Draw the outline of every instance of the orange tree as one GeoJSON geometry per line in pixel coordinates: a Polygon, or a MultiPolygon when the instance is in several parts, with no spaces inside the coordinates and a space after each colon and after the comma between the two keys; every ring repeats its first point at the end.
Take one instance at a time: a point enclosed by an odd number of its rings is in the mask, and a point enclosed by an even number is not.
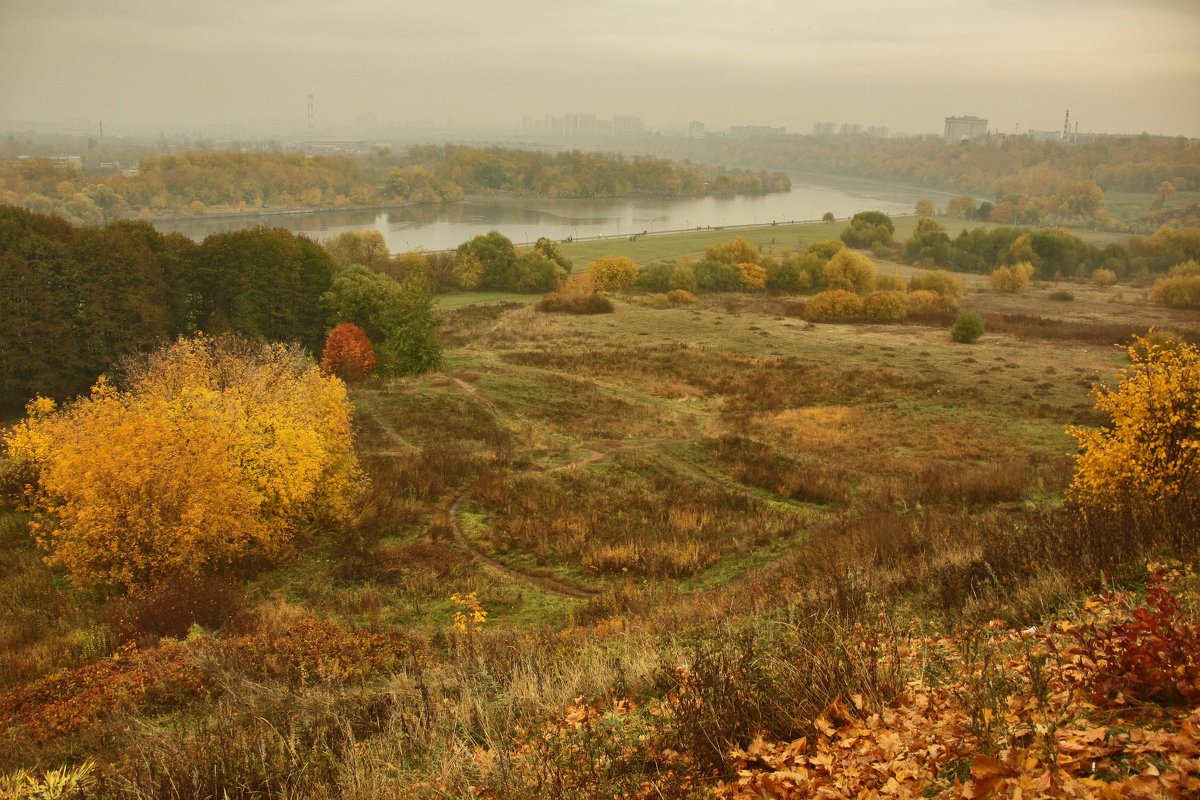
{"type": "Polygon", "coordinates": [[[1132,362],[1121,374],[1117,387],[1099,385],[1092,392],[1097,408],[1111,419],[1108,425],[1097,429],[1073,427],[1068,430],[1079,440],[1080,449],[1068,498],[1080,507],[1148,514],[1157,523],[1171,528],[1186,525],[1200,510],[1200,351],[1196,346],[1178,342],[1162,343],[1137,337],[1127,351],[1132,362]]]}
{"type": "Polygon", "coordinates": [[[288,551],[297,532],[309,524],[347,519],[362,479],[352,448],[351,409],[342,380],[322,374],[298,346],[199,337],[176,341],[131,369],[121,389],[102,378],[87,396],[59,409],[41,398],[30,404],[30,416],[5,433],[5,450],[28,477],[23,499],[35,516],[30,528],[51,565],[66,568],[75,582],[84,585],[136,586],[183,573],[195,574],[253,553],[273,557],[288,551]]]}
{"type": "Polygon", "coordinates": [[[340,323],[329,333],[321,360],[321,369],[327,374],[335,375],[346,381],[359,381],[377,365],[373,346],[363,330],[353,323],[340,323]]]}

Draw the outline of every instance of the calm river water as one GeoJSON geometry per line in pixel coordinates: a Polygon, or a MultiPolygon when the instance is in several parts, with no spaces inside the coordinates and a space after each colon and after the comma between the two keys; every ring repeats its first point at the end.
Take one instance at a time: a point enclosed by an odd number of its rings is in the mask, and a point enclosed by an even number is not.
{"type": "Polygon", "coordinates": [[[792,189],[786,193],[713,197],[562,200],[535,198],[472,199],[452,204],[398,208],[381,211],[316,212],[281,215],[250,215],[233,218],[184,220],[156,223],[162,231],[177,231],[199,241],[209,234],[262,225],[280,227],[321,239],[347,231],[378,230],[393,252],[420,248],[435,250],[452,248],[476,235],[496,229],[517,243],[531,243],[542,235],[556,240],[737,225],[816,220],[827,211],[842,219],[863,210],[879,210],[889,213],[912,212],[916,199],[927,196],[940,208],[952,194],[856,179],[794,176],[792,189]]]}

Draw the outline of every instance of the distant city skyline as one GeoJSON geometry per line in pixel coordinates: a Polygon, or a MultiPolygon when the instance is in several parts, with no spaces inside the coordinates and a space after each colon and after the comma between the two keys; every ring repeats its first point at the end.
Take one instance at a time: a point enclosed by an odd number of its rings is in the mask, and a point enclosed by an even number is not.
{"type": "Polygon", "coordinates": [[[712,130],[754,125],[806,132],[828,120],[915,133],[939,133],[944,116],[978,114],[997,131],[1058,129],[1064,109],[1071,108],[1083,131],[1200,136],[1200,61],[1193,52],[1200,25],[1200,5],[1191,0],[1095,0],[1089,3],[973,0],[854,1],[845,4],[761,2],[735,6],[713,0],[612,1],[596,4],[519,0],[496,4],[473,0],[420,4],[365,0],[209,0],[205,3],[71,0],[0,1],[0,123],[45,124],[54,120],[103,121],[114,131],[175,131],[224,126],[252,133],[307,127],[307,97],[314,95],[314,129],[511,130],[525,117],[587,113],[599,118],[640,117],[649,130],[685,130],[697,120],[712,130]]]}

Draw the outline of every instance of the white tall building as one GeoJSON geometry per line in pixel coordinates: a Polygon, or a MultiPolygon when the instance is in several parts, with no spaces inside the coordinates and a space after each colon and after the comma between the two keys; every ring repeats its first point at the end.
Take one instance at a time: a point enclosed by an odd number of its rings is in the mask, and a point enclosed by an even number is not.
{"type": "Polygon", "coordinates": [[[949,117],[945,118],[944,138],[948,141],[959,141],[986,135],[988,131],[988,120],[973,116],[963,116],[959,117],[949,117]]]}

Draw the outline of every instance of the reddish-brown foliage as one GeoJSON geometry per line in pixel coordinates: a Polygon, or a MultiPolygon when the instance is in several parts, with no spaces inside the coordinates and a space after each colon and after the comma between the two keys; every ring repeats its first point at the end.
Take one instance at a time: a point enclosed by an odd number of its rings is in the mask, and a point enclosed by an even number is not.
{"type": "Polygon", "coordinates": [[[363,330],[353,323],[340,323],[329,333],[323,353],[320,366],[325,373],[335,375],[346,381],[357,381],[366,376],[375,366],[377,362],[373,346],[363,330]]]}
{"type": "MultiPolygon", "coordinates": [[[[1200,626],[1190,624],[1185,617],[1180,603],[1171,592],[1162,574],[1158,572],[1147,584],[1145,605],[1131,610],[1129,617],[1107,625],[1092,623],[1073,632],[1080,643],[1076,651],[1086,659],[1092,669],[1085,674],[1084,685],[1094,703],[1101,704],[1133,700],[1171,704],[1200,702],[1200,626]]],[[[1117,600],[1112,594],[1104,594],[1098,602],[1107,607],[1117,600]]]]}
{"type": "Polygon", "coordinates": [[[0,697],[0,729],[31,743],[43,742],[90,728],[118,710],[170,709],[219,692],[221,670],[229,667],[256,678],[282,680],[292,685],[336,685],[358,681],[395,664],[399,658],[411,653],[411,644],[403,638],[344,628],[328,622],[307,619],[294,622],[281,629],[262,629],[252,634],[221,640],[203,638],[182,642],[167,640],[158,647],[142,650],[130,643],[111,657],[73,669],[61,671],[0,697]]]}

